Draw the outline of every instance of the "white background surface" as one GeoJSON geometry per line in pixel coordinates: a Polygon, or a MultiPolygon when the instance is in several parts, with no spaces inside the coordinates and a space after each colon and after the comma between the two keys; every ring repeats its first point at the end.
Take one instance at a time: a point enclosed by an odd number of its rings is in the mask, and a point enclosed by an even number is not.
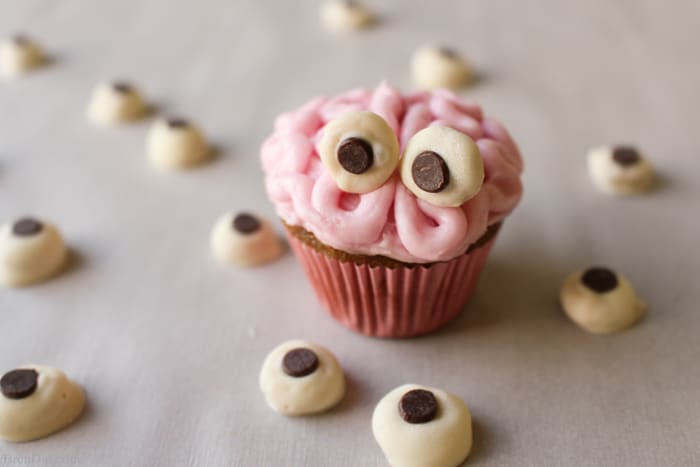
{"type": "Polygon", "coordinates": [[[0,465],[16,463],[99,465],[385,466],[370,430],[371,409],[383,394],[401,383],[416,382],[442,387],[464,397],[474,413],[476,439],[469,466],[700,466],[700,343],[698,221],[700,34],[700,4],[689,0],[442,1],[368,1],[384,16],[381,26],[360,35],[333,35],[317,25],[317,1],[110,1],[0,0],[0,35],[24,32],[42,41],[56,58],[51,66],[17,82],[0,82],[0,217],[6,221],[23,214],[41,215],[57,222],[80,259],[68,274],[42,285],[21,290],[0,290],[0,368],[4,371],[30,361],[62,367],[88,390],[89,408],[78,424],[54,436],[29,444],[0,444],[0,465]],[[227,269],[212,262],[208,245],[209,228],[221,211],[243,208],[274,216],[263,190],[257,152],[276,115],[318,94],[338,93],[356,85],[375,86],[383,77],[407,89],[409,54],[424,41],[448,44],[470,57],[483,78],[469,93],[511,129],[526,157],[525,200],[504,226],[471,305],[455,323],[430,337],[404,341],[369,340],[344,329],[321,311],[291,253],[270,266],[252,270],[227,269]],[[182,115],[200,123],[222,153],[215,162],[191,173],[165,175],[154,172],[145,162],[144,143],[148,122],[124,128],[95,129],[82,116],[93,83],[114,77],[132,81],[169,114],[182,115]],[[258,369],[266,353],[279,342],[299,336],[330,346],[346,369],[351,386],[344,404],[325,416],[286,420],[267,408],[257,386],[258,369]],[[650,307],[646,321],[614,337],[593,337],[568,323],[557,305],[558,284],[572,269],[605,263],[628,275],[650,307]],[[592,145],[616,141],[637,143],[663,173],[663,188],[648,196],[621,200],[595,193],[585,171],[585,151],[592,145]]]}

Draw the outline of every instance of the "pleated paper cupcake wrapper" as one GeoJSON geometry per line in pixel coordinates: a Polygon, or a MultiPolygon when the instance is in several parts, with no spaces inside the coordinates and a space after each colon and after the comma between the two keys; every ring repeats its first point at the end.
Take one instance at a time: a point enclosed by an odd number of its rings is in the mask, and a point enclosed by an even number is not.
{"type": "Polygon", "coordinates": [[[400,267],[373,266],[335,259],[311,247],[287,231],[291,247],[303,268],[321,305],[337,320],[344,325],[363,334],[376,337],[397,338],[416,336],[434,331],[456,318],[471,296],[495,239],[495,235],[487,242],[468,253],[447,262],[434,263],[428,266],[400,267]]]}

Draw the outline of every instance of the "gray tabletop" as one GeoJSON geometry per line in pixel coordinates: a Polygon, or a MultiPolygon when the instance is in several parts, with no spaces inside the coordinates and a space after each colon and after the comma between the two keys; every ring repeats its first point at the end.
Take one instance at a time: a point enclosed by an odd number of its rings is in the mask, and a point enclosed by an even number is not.
{"type": "Polygon", "coordinates": [[[69,272],[51,282],[20,290],[0,290],[0,369],[9,369],[30,361],[60,367],[86,387],[90,406],[77,424],[54,436],[31,444],[0,444],[0,465],[385,466],[370,430],[371,409],[386,391],[407,381],[442,387],[464,398],[474,415],[475,443],[469,466],[688,466],[700,464],[700,343],[698,223],[700,122],[698,108],[700,3],[689,0],[573,0],[367,1],[383,16],[379,27],[357,35],[333,35],[318,25],[317,1],[212,0],[204,2],[143,1],[3,0],[0,4],[0,36],[22,30],[42,41],[54,57],[51,65],[19,81],[0,83],[0,218],[5,221],[28,212],[60,224],[76,258],[69,272]],[[511,129],[526,157],[525,199],[506,223],[470,304],[456,322],[429,337],[399,341],[368,339],[346,330],[323,314],[291,253],[269,266],[248,270],[218,266],[211,258],[207,236],[216,217],[225,210],[246,208],[274,217],[264,193],[257,152],[276,115],[318,94],[333,94],[358,85],[373,86],[385,78],[407,90],[409,54],[424,41],[452,45],[471,59],[482,79],[468,92],[511,129]],[[213,163],[191,172],[167,175],[154,172],[145,161],[144,142],[149,122],[116,129],[95,129],[82,115],[93,84],[112,77],[134,81],[164,113],[182,115],[199,122],[221,153],[213,163]],[[289,419],[270,411],[260,394],[257,379],[262,359],[278,342],[299,336],[330,346],[343,364],[351,385],[343,405],[323,416],[289,419]],[[643,323],[614,337],[596,337],[580,331],[563,316],[557,302],[558,287],[570,270],[601,263],[626,273],[650,307],[643,323]],[[648,196],[620,199],[596,193],[586,173],[585,153],[589,146],[618,141],[639,144],[664,177],[661,188],[648,196]]]}

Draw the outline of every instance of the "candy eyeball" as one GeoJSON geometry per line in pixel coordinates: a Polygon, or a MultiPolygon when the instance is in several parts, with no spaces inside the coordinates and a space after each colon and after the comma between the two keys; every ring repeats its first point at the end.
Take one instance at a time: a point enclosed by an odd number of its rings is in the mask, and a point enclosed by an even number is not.
{"type": "Polygon", "coordinates": [[[401,178],[405,186],[419,198],[436,206],[451,207],[459,206],[478,193],[481,188],[484,178],[483,162],[478,148],[473,140],[465,134],[448,127],[432,126],[419,131],[408,141],[401,162],[401,178]]]}
{"type": "Polygon", "coordinates": [[[67,256],[67,249],[59,230],[53,225],[44,221],[29,217],[25,217],[0,227],[0,285],[11,287],[19,287],[43,281],[58,273],[65,263],[67,256]]]}
{"type": "Polygon", "coordinates": [[[470,453],[473,441],[471,415],[466,403],[456,396],[437,388],[412,384],[407,384],[396,388],[384,396],[375,407],[372,417],[372,430],[375,438],[390,465],[398,467],[414,467],[423,466],[450,467],[461,465],[470,453]]]}
{"type": "Polygon", "coordinates": [[[563,308],[566,314],[573,322],[586,331],[597,334],[605,334],[617,332],[631,326],[641,318],[646,310],[646,306],[638,297],[630,282],[622,275],[604,267],[593,267],[586,270],[573,273],[565,281],[561,289],[560,297],[563,308]]]}
{"type": "Polygon", "coordinates": [[[346,383],[342,368],[331,351],[320,345],[302,340],[291,340],[281,344],[271,351],[265,359],[259,377],[260,387],[269,406],[274,410],[286,416],[300,416],[323,412],[340,403],[345,395],[346,383]]]}
{"type": "Polygon", "coordinates": [[[320,12],[321,21],[328,29],[336,31],[345,32],[366,28],[374,23],[375,19],[371,11],[365,6],[357,1],[351,0],[328,0],[321,5],[320,12]]]}
{"type": "Polygon", "coordinates": [[[254,266],[269,262],[279,257],[282,252],[282,245],[280,240],[269,222],[259,217],[249,213],[240,213],[236,214],[226,213],[217,220],[210,234],[210,245],[215,259],[221,263],[244,266],[254,266]]]}
{"type": "Polygon", "coordinates": [[[418,88],[430,90],[438,88],[449,88],[454,89],[462,87],[470,83],[473,78],[473,73],[469,64],[455,51],[451,49],[425,45],[419,48],[413,55],[411,62],[411,71],[414,83],[418,88]]]}
{"type": "Polygon", "coordinates": [[[80,416],[85,405],[85,395],[83,389],[58,369],[39,365],[28,365],[7,372],[0,377],[0,439],[12,442],[26,442],[45,437],[68,426],[80,416]]]}
{"type": "Polygon", "coordinates": [[[147,106],[141,94],[137,88],[130,84],[125,82],[105,82],[97,85],[94,90],[87,109],[87,116],[94,123],[100,125],[115,125],[129,122],[140,119],[146,115],[147,111],[147,106]]]}
{"type": "Polygon", "coordinates": [[[646,192],[652,189],[655,181],[655,171],[652,165],[635,147],[627,145],[619,145],[617,146],[604,146],[592,149],[588,156],[588,167],[591,178],[597,187],[603,192],[615,194],[633,194],[646,192]]]}
{"type": "Polygon", "coordinates": [[[319,154],[322,162],[340,189],[350,193],[365,193],[373,191],[385,183],[396,169],[399,159],[399,144],[393,129],[379,115],[366,111],[354,111],[345,113],[330,122],[324,127],[319,146],[319,154]]]}
{"type": "Polygon", "coordinates": [[[17,35],[0,42],[0,75],[10,78],[16,77],[29,71],[41,65],[46,60],[40,46],[30,38],[22,35],[17,35]]]}
{"type": "Polygon", "coordinates": [[[180,170],[189,168],[199,165],[208,159],[210,151],[203,134],[197,126],[183,119],[158,120],[151,129],[147,138],[147,152],[149,160],[155,168],[167,170],[180,170]]]}

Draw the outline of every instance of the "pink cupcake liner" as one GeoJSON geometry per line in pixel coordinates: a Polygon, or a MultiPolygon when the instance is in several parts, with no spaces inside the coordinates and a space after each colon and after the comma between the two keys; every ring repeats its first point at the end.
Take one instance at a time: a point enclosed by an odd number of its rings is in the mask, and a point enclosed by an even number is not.
{"type": "Polygon", "coordinates": [[[393,338],[410,337],[431,332],[445,325],[459,314],[471,296],[495,239],[496,235],[470,252],[449,261],[436,263],[426,266],[400,267],[372,266],[333,258],[311,247],[287,231],[290,245],[303,268],[321,305],[339,322],[356,331],[369,336],[393,338]]]}

